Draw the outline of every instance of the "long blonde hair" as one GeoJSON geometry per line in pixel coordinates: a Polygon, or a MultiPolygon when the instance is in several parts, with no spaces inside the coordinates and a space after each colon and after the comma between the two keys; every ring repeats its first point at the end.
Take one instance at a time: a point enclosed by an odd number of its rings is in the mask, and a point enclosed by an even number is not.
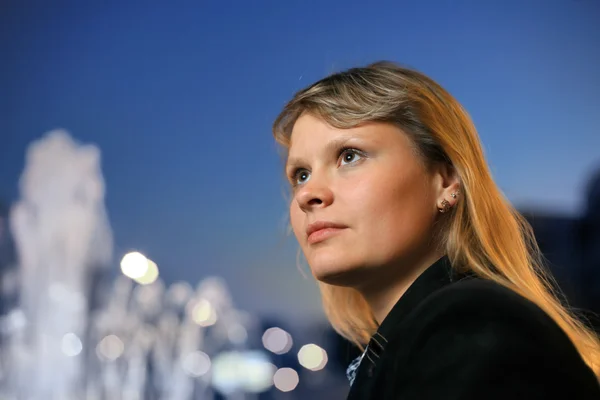
{"type": "MultiPolygon", "coordinates": [[[[274,121],[273,132],[276,142],[289,150],[291,131],[295,122],[302,113],[312,113],[336,128],[350,128],[365,122],[383,122],[395,124],[410,136],[427,167],[444,162],[453,167],[459,176],[463,201],[457,203],[446,222],[443,245],[454,268],[472,272],[482,278],[494,281],[516,292],[535,303],[554,319],[573,341],[580,354],[596,375],[600,377],[600,341],[596,334],[561,303],[562,296],[544,265],[544,259],[537,244],[531,226],[503,195],[495,183],[487,165],[477,132],[468,114],[455,98],[430,78],[416,71],[388,62],[378,62],[363,68],[355,68],[329,76],[298,92],[274,121]]],[[[356,289],[319,283],[325,312],[334,329],[344,337],[360,346],[364,346],[378,328],[367,302],[356,289]]]]}

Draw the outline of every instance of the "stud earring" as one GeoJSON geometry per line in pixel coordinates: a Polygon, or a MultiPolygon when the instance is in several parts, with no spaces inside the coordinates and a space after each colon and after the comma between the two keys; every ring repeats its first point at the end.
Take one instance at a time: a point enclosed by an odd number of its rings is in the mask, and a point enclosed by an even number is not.
{"type": "Polygon", "coordinates": [[[445,199],[444,199],[441,204],[442,204],[442,208],[437,210],[441,213],[445,213],[449,211],[451,207],[450,203],[445,199]]]}
{"type": "MultiPolygon", "coordinates": [[[[445,199],[443,199],[441,205],[442,205],[441,208],[438,209],[440,213],[445,213],[449,211],[452,207],[452,205],[445,199]]],[[[451,197],[454,199],[456,199],[461,191],[457,190],[455,192],[451,193],[451,197]]]]}

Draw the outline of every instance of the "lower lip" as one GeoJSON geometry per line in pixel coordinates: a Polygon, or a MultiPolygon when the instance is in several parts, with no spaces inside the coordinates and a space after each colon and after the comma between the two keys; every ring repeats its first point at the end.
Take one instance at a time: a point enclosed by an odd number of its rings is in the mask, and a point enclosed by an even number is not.
{"type": "Polygon", "coordinates": [[[326,229],[321,229],[314,232],[309,235],[307,240],[309,244],[314,244],[325,240],[337,234],[343,230],[345,228],[324,228],[326,229]]]}

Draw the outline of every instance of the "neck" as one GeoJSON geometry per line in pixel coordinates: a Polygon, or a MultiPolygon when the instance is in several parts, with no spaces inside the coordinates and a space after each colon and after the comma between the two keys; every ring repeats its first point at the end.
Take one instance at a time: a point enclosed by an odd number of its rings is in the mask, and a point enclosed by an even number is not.
{"type": "Polygon", "coordinates": [[[391,268],[385,268],[390,273],[382,274],[381,279],[367,287],[357,288],[367,302],[379,326],[391,310],[417,278],[429,267],[442,257],[444,253],[440,251],[436,251],[425,255],[412,262],[403,263],[402,265],[395,265],[391,268]]]}

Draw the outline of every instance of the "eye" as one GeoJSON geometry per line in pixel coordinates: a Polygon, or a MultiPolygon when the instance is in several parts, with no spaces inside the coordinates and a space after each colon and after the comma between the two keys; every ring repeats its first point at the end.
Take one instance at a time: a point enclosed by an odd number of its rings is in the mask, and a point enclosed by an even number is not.
{"type": "Polygon", "coordinates": [[[344,165],[352,163],[359,161],[362,157],[359,150],[351,148],[346,148],[341,151],[340,157],[340,161],[341,165],[344,165]]]}
{"type": "Polygon", "coordinates": [[[301,168],[296,170],[295,170],[293,174],[292,175],[292,185],[295,186],[299,185],[304,183],[310,179],[310,172],[305,169],[301,168]]]}

